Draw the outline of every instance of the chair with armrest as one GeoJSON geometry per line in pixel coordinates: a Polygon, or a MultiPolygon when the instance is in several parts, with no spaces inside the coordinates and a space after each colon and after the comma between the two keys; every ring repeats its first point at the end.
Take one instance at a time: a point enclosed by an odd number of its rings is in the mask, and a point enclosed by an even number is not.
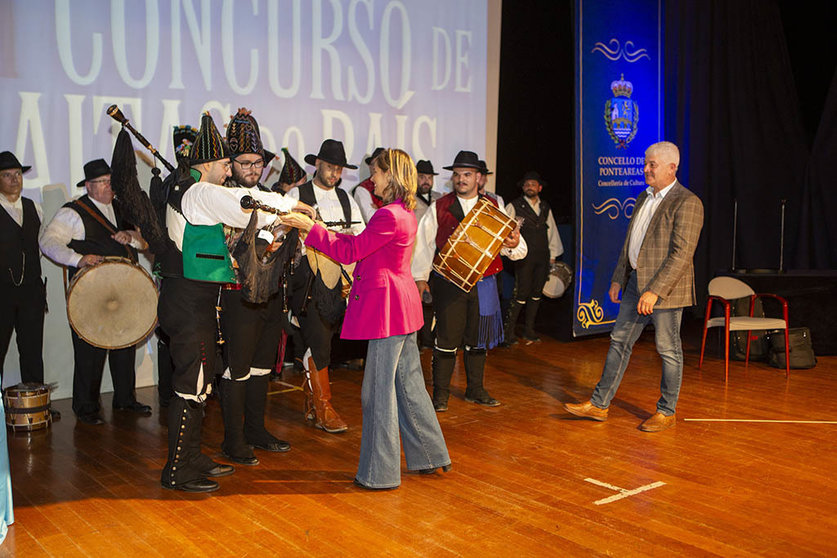
{"type": "Polygon", "coordinates": [[[717,277],[710,282],[708,287],[709,295],[706,306],[699,368],[702,368],[707,332],[710,327],[724,327],[725,351],[725,382],[728,381],[729,367],[729,345],[730,331],[747,331],[747,340],[745,366],[748,366],[752,331],[775,330],[784,330],[786,371],[786,377],[789,377],[789,363],[788,310],[787,300],[774,294],[762,293],[756,294],[746,283],[731,277],[717,277]],[[773,298],[782,304],[783,319],[763,317],[753,317],[754,304],[757,298],[773,298]],[[749,296],[749,316],[730,316],[730,300],[749,296]],[[723,317],[710,318],[712,308],[715,303],[720,303],[724,309],[723,317]]]}

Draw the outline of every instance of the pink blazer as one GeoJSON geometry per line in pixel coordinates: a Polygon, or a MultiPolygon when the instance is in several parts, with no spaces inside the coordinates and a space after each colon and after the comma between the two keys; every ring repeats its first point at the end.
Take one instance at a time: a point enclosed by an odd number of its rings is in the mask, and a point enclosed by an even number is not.
{"type": "Polygon", "coordinates": [[[319,225],[313,227],[306,240],[306,244],[345,264],[358,261],[354,271],[353,283],[341,334],[343,339],[376,339],[413,333],[424,325],[420,298],[410,271],[412,250],[416,235],[417,223],[413,213],[405,208],[400,200],[386,205],[376,211],[364,230],[356,236],[332,232],[319,225]]]}

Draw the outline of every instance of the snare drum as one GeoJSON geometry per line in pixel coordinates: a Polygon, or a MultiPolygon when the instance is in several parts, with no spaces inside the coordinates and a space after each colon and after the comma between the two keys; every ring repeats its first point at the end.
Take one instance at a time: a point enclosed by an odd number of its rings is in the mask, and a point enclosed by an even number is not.
{"type": "Polygon", "coordinates": [[[14,431],[31,431],[48,428],[52,421],[50,411],[50,391],[47,385],[27,383],[14,386],[5,389],[4,401],[6,416],[6,424],[14,431]]]}
{"type": "Polygon", "coordinates": [[[150,335],[157,323],[157,303],[158,293],[152,277],[144,268],[125,258],[107,257],[103,263],[82,268],[74,277],[67,292],[67,314],[71,328],[86,342],[97,347],[107,349],[118,349],[133,346],[150,335]]]}
{"type": "Polygon", "coordinates": [[[434,259],[433,269],[466,292],[470,291],[482,277],[502,248],[502,244],[515,228],[515,221],[484,198],[480,198],[474,207],[459,224],[434,259]]]}

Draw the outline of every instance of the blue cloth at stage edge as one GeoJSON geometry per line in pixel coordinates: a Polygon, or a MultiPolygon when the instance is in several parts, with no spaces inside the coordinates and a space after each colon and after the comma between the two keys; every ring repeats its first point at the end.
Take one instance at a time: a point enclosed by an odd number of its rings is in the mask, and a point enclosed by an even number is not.
{"type": "MultiPolygon", "coordinates": [[[[4,541],[8,528],[14,521],[12,489],[7,441],[7,435],[5,423],[0,428],[0,544],[4,541]]],[[[3,406],[2,397],[0,397],[0,416],[5,422],[5,411],[3,406]]]]}

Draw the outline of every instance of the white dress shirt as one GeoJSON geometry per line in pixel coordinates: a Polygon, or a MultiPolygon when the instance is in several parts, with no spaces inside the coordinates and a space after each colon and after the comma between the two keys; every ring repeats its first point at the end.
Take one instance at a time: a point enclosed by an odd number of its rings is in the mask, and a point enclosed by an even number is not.
{"type": "MultiPolygon", "coordinates": [[[[546,220],[546,224],[548,228],[548,243],[551,261],[563,254],[564,250],[563,246],[551,209],[550,209],[546,220]]],[[[537,215],[541,215],[541,205],[539,197],[534,202],[529,197],[523,196],[526,201],[537,215]]],[[[516,211],[513,204],[509,203],[505,208],[508,215],[513,218],[516,218],[516,211]]]]}
{"type": "MultiPolygon", "coordinates": [[[[262,203],[282,211],[291,211],[298,202],[288,195],[262,191],[255,188],[231,188],[204,182],[197,182],[189,187],[181,199],[182,215],[167,205],[167,225],[170,237],[174,242],[178,250],[182,251],[182,241],[187,221],[193,225],[215,225],[221,223],[230,227],[244,229],[249,223],[251,212],[241,208],[240,201],[247,194],[262,203]]],[[[257,225],[260,228],[270,225],[278,218],[275,214],[259,211],[257,225]]]]}
{"type": "MultiPolygon", "coordinates": [[[[429,277],[436,250],[436,237],[438,226],[436,207],[436,201],[434,201],[419,222],[416,239],[416,244],[410,271],[415,281],[427,281],[429,277]]],[[[519,260],[524,258],[529,251],[525,241],[521,235],[519,244],[514,248],[502,248],[500,254],[512,260],[519,260]]],[[[465,216],[474,208],[478,200],[478,196],[468,199],[457,197],[465,216]]],[[[507,213],[503,207],[498,206],[502,212],[507,213]]]]}
{"type": "Polygon", "coordinates": [[[630,264],[635,270],[637,266],[638,257],[643,241],[651,220],[654,214],[666,195],[676,183],[676,180],[656,194],[653,187],[649,186],[646,190],[648,196],[640,208],[636,216],[632,230],[629,245],[628,253],[630,264]]]}
{"type": "MultiPolygon", "coordinates": [[[[316,202],[316,206],[320,215],[324,221],[344,221],[344,213],[337,194],[336,188],[328,189],[324,189],[314,184],[313,189],[316,202]]],[[[365,223],[363,219],[361,211],[357,204],[349,192],[347,192],[351,211],[351,220],[359,222],[352,225],[349,230],[335,227],[331,227],[335,231],[356,235],[365,229],[365,223]]],[[[299,188],[295,188],[285,195],[296,203],[299,199],[299,188]]]]}
{"type": "MultiPolygon", "coordinates": [[[[23,213],[22,196],[19,196],[17,200],[13,202],[9,201],[6,195],[0,194],[0,204],[3,208],[19,226],[23,227],[23,213]]],[[[41,222],[41,230],[43,230],[43,217],[42,210],[39,204],[33,201],[36,211],[41,222]]]]}
{"type": "MultiPolygon", "coordinates": [[[[53,218],[41,234],[39,243],[42,253],[57,264],[76,268],[83,255],[76,252],[67,245],[73,240],[83,241],[85,237],[84,223],[79,213],[74,209],[67,207],[63,207],[58,210],[53,218]]],[[[88,198],[93,204],[105,217],[114,230],[119,230],[116,224],[116,219],[112,204],[104,204],[97,201],[92,198],[88,198]]],[[[145,246],[137,239],[133,237],[129,245],[137,249],[141,249],[145,246]]]]}
{"type": "Polygon", "coordinates": [[[359,209],[365,223],[368,223],[371,218],[377,210],[377,208],[374,203],[371,193],[363,187],[359,186],[355,190],[353,197],[359,209]]]}
{"type": "MultiPolygon", "coordinates": [[[[424,214],[429,210],[430,206],[426,204],[422,198],[417,194],[416,197],[416,202],[414,210],[414,213],[418,222],[420,222],[424,214]]],[[[443,194],[432,189],[429,193],[430,199],[430,203],[440,198],[443,194]]]]}

